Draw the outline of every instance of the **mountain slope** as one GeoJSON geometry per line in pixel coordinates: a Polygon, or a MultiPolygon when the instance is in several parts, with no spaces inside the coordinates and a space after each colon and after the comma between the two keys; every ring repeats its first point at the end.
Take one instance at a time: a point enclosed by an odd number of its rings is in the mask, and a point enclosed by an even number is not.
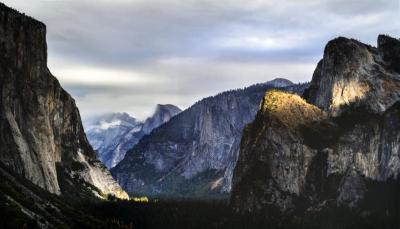
{"type": "MultiPolygon", "coordinates": [[[[10,170],[0,162],[0,177],[1,181],[0,188],[0,228],[123,228],[123,225],[118,225],[117,223],[107,222],[102,218],[91,215],[84,208],[77,206],[75,202],[70,199],[65,199],[64,196],[58,196],[50,193],[44,190],[10,170]]],[[[82,198],[78,201],[82,204],[82,198]]]]}
{"type": "Polygon", "coordinates": [[[286,89],[302,91],[305,85],[294,85],[290,82],[278,79],[268,83],[255,85],[244,89],[226,92],[201,100],[160,127],[154,130],[150,135],[143,137],[140,141],[125,157],[116,167],[111,170],[113,175],[124,189],[133,194],[142,194],[166,197],[188,197],[192,198],[217,197],[229,193],[231,176],[238,156],[239,143],[244,125],[251,121],[256,113],[262,96],[267,89],[277,86],[287,86],[286,89]]]}
{"type": "Polygon", "coordinates": [[[6,167],[44,189],[56,194],[80,195],[80,187],[90,190],[98,195],[111,194],[121,197],[127,197],[126,193],[118,185],[104,166],[96,158],[95,154],[87,140],[81,122],[79,112],[72,97],[62,88],[57,80],[47,68],[46,29],[45,25],[12,9],[0,4],[0,95],[0,160],[6,167]]]}
{"type": "Polygon", "coordinates": [[[153,115],[145,120],[144,125],[143,123],[142,131],[144,134],[148,134],[154,129],[167,122],[174,116],[180,113],[182,110],[176,106],[175,106],[171,104],[166,104],[164,105],[158,104],[155,110],[153,115]]]}
{"type": "Polygon", "coordinates": [[[104,115],[95,118],[92,122],[85,127],[88,139],[90,143],[96,152],[99,159],[101,161],[109,168],[114,167],[124,156],[126,151],[133,147],[143,135],[141,129],[143,124],[130,116],[126,113],[114,113],[110,114],[104,115]]]}
{"type": "Polygon", "coordinates": [[[108,168],[112,168],[124,158],[126,152],[134,146],[145,135],[150,133],[154,129],[166,122],[181,111],[178,107],[169,104],[165,105],[158,104],[153,115],[145,120],[145,122],[141,122],[131,117],[126,113],[116,113],[108,114],[97,117],[88,124],[85,128],[89,141],[97,153],[98,157],[108,168]]]}
{"type": "Polygon", "coordinates": [[[234,174],[231,202],[239,212],[261,212],[268,217],[284,220],[286,215],[291,220],[297,217],[315,217],[310,221],[317,225],[329,225],[333,227],[341,223],[348,225],[352,223],[352,216],[376,220],[382,218],[383,222],[390,223],[392,219],[398,219],[400,199],[396,193],[400,188],[398,176],[400,172],[399,146],[400,140],[400,72],[395,63],[400,56],[400,40],[380,35],[378,39],[378,47],[374,48],[352,39],[338,38],[328,43],[325,50],[323,59],[318,63],[310,86],[304,93],[305,100],[283,92],[267,93],[255,120],[245,128],[242,140],[239,159],[234,174]],[[348,221],[344,222],[336,218],[347,214],[348,221]],[[321,221],[328,218],[330,222],[321,221]]]}

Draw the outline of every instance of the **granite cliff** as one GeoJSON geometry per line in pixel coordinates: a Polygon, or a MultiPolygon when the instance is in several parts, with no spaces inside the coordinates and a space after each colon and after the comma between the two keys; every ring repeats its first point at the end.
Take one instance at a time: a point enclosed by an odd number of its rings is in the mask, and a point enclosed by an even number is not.
{"type": "Polygon", "coordinates": [[[113,175],[124,189],[133,194],[143,194],[160,197],[208,198],[225,197],[229,194],[231,187],[231,178],[238,155],[239,145],[243,127],[253,119],[258,109],[261,98],[266,90],[280,87],[288,91],[302,92],[306,84],[295,85],[286,79],[277,79],[263,84],[254,85],[244,89],[221,93],[213,97],[205,98],[179,114],[160,127],[155,129],[147,136],[143,137],[135,147],[127,153],[124,159],[115,167],[111,170],[113,175]]]}
{"type": "Polygon", "coordinates": [[[182,110],[178,107],[171,104],[158,104],[152,116],[146,119],[144,123],[143,124],[142,130],[143,134],[149,134],[154,129],[169,121],[170,119],[181,112],[182,110]]]}
{"type": "MultiPolygon", "coordinates": [[[[261,107],[254,121],[245,128],[241,143],[239,160],[234,172],[231,202],[239,213],[262,212],[263,216],[282,220],[286,216],[293,220],[297,217],[319,215],[314,221],[322,220],[321,214],[336,215],[346,211],[359,216],[366,222],[370,216],[382,216],[384,222],[389,222],[386,217],[395,217],[399,214],[398,209],[400,201],[396,193],[399,189],[400,157],[400,73],[400,40],[380,34],[377,47],[369,46],[358,41],[341,37],[330,41],[325,48],[323,59],[318,63],[309,88],[304,91],[303,98],[280,91],[266,92],[261,107]]],[[[338,218],[328,217],[333,220],[338,218]]]]}
{"type": "Polygon", "coordinates": [[[110,194],[123,198],[128,196],[115,181],[102,163],[96,159],[96,155],[86,138],[81,122],[79,112],[72,97],[62,88],[56,78],[52,75],[47,67],[46,28],[44,24],[5,6],[0,3],[0,128],[0,163],[13,172],[29,180],[49,192],[60,195],[81,195],[85,189],[99,196],[110,194]]]}

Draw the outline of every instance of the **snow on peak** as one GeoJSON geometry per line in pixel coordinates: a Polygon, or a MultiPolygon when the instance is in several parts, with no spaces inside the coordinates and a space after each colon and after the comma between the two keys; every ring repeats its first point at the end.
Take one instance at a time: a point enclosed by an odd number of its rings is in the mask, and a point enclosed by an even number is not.
{"type": "Polygon", "coordinates": [[[100,124],[99,128],[103,130],[108,130],[106,129],[114,128],[120,125],[121,125],[121,120],[114,120],[110,122],[101,121],[100,124]]]}

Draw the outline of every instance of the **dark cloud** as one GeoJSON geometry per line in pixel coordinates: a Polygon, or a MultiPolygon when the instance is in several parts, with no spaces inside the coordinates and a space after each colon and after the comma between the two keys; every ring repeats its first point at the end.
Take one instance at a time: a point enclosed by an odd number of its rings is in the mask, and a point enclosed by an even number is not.
{"type": "Polygon", "coordinates": [[[133,1],[123,0],[6,0],[4,2],[46,23],[48,32],[49,62],[51,70],[76,99],[84,117],[100,112],[111,111],[127,111],[141,118],[152,112],[155,103],[174,103],[185,108],[200,98],[228,89],[246,86],[250,84],[269,80],[275,77],[286,77],[294,81],[308,81],[317,62],[321,58],[324,46],[329,40],[338,36],[352,37],[374,45],[377,35],[381,33],[400,36],[400,13],[398,0],[331,0],[249,1],[231,0],[227,1],[201,0],[137,0],[133,1]]]}

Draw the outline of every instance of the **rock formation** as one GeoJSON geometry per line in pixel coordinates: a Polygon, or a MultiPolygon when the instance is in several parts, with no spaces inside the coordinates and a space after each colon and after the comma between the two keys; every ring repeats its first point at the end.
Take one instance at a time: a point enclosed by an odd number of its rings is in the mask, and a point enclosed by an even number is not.
{"type": "Polygon", "coordinates": [[[253,119],[258,109],[261,98],[267,89],[278,87],[283,87],[287,90],[303,91],[305,85],[293,85],[289,80],[277,79],[270,82],[253,86],[240,90],[226,92],[202,100],[196,103],[191,107],[174,117],[168,122],[153,131],[150,135],[143,137],[140,141],[125,157],[116,167],[111,170],[113,175],[122,187],[130,193],[169,197],[214,198],[228,195],[231,188],[231,178],[238,155],[239,145],[243,127],[253,119]]]}
{"type": "Polygon", "coordinates": [[[378,47],[376,48],[369,46],[355,40],[341,37],[329,42],[326,47],[324,53],[324,58],[318,64],[317,68],[314,73],[311,85],[305,96],[308,102],[312,103],[321,108],[328,111],[334,116],[340,115],[341,108],[350,105],[363,107],[374,113],[383,113],[396,102],[399,100],[400,96],[398,76],[398,55],[400,55],[398,40],[382,35],[378,37],[378,47]]]}
{"type": "Polygon", "coordinates": [[[126,193],[118,185],[104,166],[96,158],[95,154],[87,140],[81,122],[80,115],[73,99],[60,85],[56,78],[52,75],[47,67],[46,28],[44,24],[7,7],[0,3],[0,135],[0,162],[16,173],[21,175],[44,189],[56,194],[69,194],[73,190],[80,194],[80,186],[98,194],[112,194],[119,197],[127,197],[126,193]]]}
{"type": "Polygon", "coordinates": [[[89,141],[96,153],[99,160],[103,162],[105,166],[109,169],[115,166],[118,162],[122,160],[125,155],[126,151],[134,146],[142,136],[141,131],[142,123],[125,113],[113,113],[109,114],[105,114],[94,118],[85,125],[84,125],[86,134],[89,141]]]}
{"type": "Polygon", "coordinates": [[[99,159],[110,169],[117,165],[124,157],[127,151],[135,146],[142,137],[169,120],[181,111],[178,107],[168,104],[164,105],[158,104],[153,115],[145,120],[144,122],[139,121],[131,117],[126,113],[115,113],[102,115],[93,119],[85,127],[89,142],[90,142],[97,154],[99,159]]]}
{"type": "Polygon", "coordinates": [[[314,214],[340,208],[347,209],[365,217],[374,214],[392,216],[398,209],[399,199],[394,191],[399,189],[398,175],[400,171],[400,78],[399,65],[400,51],[400,41],[380,34],[377,48],[369,46],[355,40],[341,37],[331,41],[326,46],[323,59],[318,63],[309,88],[303,94],[304,99],[282,92],[267,92],[263,100],[262,106],[253,122],[245,128],[241,144],[239,160],[234,172],[232,198],[232,205],[240,212],[267,212],[266,216],[278,215],[297,216],[314,214]]]}
{"type": "Polygon", "coordinates": [[[142,130],[143,134],[147,134],[151,133],[152,130],[167,122],[173,117],[178,114],[182,111],[181,109],[171,104],[167,104],[163,105],[162,104],[158,104],[152,116],[146,119],[143,125],[142,130]]]}

